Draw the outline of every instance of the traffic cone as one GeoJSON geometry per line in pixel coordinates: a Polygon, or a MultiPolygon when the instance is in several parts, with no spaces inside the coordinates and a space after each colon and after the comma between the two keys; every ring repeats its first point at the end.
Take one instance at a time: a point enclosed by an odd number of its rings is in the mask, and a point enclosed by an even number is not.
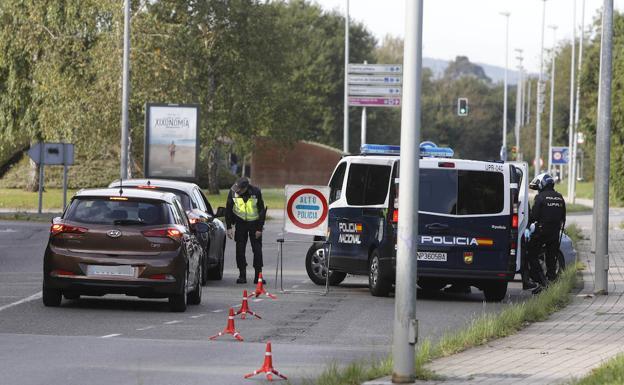
{"type": "Polygon", "coordinates": [[[281,374],[273,368],[271,342],[267,342],[264,362],[261,368],[251,373],[245,375],[244,378],[249,378],[265,372],[267,380],[272,381],[273,379],[273,375],[276,375],[280,377],[285,380],[287,380],[287,377],[281,374]]]}
{"type": "Polygon", "coordinates": [[[225,334],[229,334],[233,336],[235,338],[240,341],[243,341],[243,338],[235,328],[234,319],[234,309],[230,307],[229,311],[228,320],[226,328],[224,330],[213,336],[209,337],[210,340],[213,340],[225,334]]]}
{"type": "Polygon", "coordinates": [[[255,290],[252,294],[251,296],[256,298],[264,294],[270,298],[272,299],[276,299],[277,297],[267,292],[264,287],[264,281],[262,275],[260,271],[258,278],[258,282],[255,290]]]}
{"type": "Polygon", "coordinates": [[[246,319],[246,315],[248,314],[256,317],[259,319],[263,318],[251,310],[250,309],[248,303],[247,290],[243,290],[243,298],[242,303],[240,309],[236,311],[235,315],[241,315],[241,319],[246,319]]]}

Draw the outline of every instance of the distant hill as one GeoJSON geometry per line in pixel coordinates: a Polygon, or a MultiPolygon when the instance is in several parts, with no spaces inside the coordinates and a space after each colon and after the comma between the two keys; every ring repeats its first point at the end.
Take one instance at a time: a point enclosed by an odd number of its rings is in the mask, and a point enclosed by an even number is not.
{"type": "MultiPolygon", "coordinates": [[[[441,77],[448,65],[450,61],[440,59],[428,58],[424,57],[423,60],[423,66],[431,69],[436,77],[441,77]]],[[[482,67],[488,77],[491,78],[494,83],[504,81],[504,68],[502,67],[480,63],[474,63],[482,67]]],[[[508,83],[515,85],[518,79],[518,72],[515,70],[509,69],[508,74],[508,83]]]]}

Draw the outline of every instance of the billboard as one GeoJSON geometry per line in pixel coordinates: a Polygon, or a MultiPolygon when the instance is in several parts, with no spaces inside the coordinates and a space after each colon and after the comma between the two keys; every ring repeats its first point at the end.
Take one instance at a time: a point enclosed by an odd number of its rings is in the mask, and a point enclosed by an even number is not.
{"type": "Polygon", "coordinates": [[[193,104],[168,104],[146,103],[145,139],[144,170],[146,178],[154,177],[171,179],[192,180],[197,179],[197,170],[199,150],[199,105],[193,104]]]}

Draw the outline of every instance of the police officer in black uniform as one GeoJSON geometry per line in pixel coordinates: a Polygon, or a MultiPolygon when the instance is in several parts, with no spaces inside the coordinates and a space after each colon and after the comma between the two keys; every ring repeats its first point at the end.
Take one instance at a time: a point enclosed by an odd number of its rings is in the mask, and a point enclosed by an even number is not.
{"type": "Polygon", "coordinates": [[[228,237],[235,240],[236,244],[236,260],[239,271],[239,277],[236,282],[240,284],[246,283],[246,268],[247,264],[245,254],[248,238],[250,241],[254,257],[253,264],[255,271],[255,276],[254,283],[257,283],[259,274],[262,270],[263,265],[262,246],[262,234],[266,216],[266,210],[262,196],[261,190],[257,187],[251,185],[248,178],[242,177],[234,184],[229,192],[226,203],[226,212],[225,217],[228,237]],[[232,228],[233,224],[236,227],[234,232],[232,228]]]}
{"type": "Polygon", "coordinates": [[[546,276],[549,281],[555,280],[557,276],[556,265],[557,257],[560,244],[560,232],[564,227],[566,219],[566,208],[565,201],[561,194],[554,190],[554,180],[547,172],[539,175],[529,184],[529,188],[540,191],[535,198],[533,207],[530,213],[530,217],[529,222],[535,224],[535,229],[529,242],[529,257],[532,268],[543,245],[545,245],[547,271],[546,276]]]}

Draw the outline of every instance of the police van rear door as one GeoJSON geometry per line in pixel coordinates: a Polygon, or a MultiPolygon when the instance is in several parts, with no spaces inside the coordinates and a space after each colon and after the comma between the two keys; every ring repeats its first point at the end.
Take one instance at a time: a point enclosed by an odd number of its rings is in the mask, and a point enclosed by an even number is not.
{"type": "Polygon", "coordinates": [[[428,269],[448,270],[449,275],[453,275],[453,270],[506,271],[510,270],[510,236],[511,224],[509,183],[508,166],[503,164],[449,159],[422,159],[420,169],[419,232],[419,268],[426,275],[428,269]]]}

